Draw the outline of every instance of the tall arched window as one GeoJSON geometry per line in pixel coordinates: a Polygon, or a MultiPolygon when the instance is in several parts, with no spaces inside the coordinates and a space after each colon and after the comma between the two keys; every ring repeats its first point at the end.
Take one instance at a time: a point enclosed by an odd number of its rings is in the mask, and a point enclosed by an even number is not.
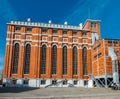
{"type": "Polygon", "coordinates": [[[82,52],[83,56],[83,75],[87,75],[88,73],[87,58],[87,48],[85,46],[83,49],[83,54],[82,52]]]}
{"type": "Polygon", "coordinates": [[[78,65],[77,67],[78,64],[77,61],[78,63],[77,54],[78,56],[77,51],[77,47],[75,47],[77,46],[73,47],[73,75],[77,75],[78,71],[77,73],[78,69],[78,65]]]}
{"type": "Polygon", "coordinates": [[[63,71],[63,75],[66,75],[67,73],[67,47],[65,45],[63,48],[63,54],[62,52],[63,59],[62,57],[63,61],[62,62],[63,66],[62,71],[63,71]]]}
{"type": "Polygon", "coordinates": [[[57,65],[56,67],[57,63],[57,46],[55,44],[52,48],[52,74],[56,74],[56,69],[57,65]]]}
{"type": "Polygon", "coordinates": [[[24,67],[24,74],[29,74],[30,64],[30,58],[31,46],[32,45],[28,44],[25,46],[25,58],[24,62],[25,60],[24,67]]]}
{"type": "Polygon", "coordinates": [[[17,73],[18,69],[18,64],[19,52],[19,44],[17,42],[14,46],[14,50],[13,61],[13,67],[12,72],[13,74],[17,73]]]}
{"type": "Polygon", "coordinates": [[[43,45],[41,49],[41,74],[46,74],[46,45],[43,45]]]}

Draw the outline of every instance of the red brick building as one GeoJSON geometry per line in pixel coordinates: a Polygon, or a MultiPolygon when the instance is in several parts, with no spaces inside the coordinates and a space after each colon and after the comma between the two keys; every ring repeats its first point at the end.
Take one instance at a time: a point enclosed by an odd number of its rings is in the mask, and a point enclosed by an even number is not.
{"type": "Polygon", "coordinates": [[[65,22],[64,24],[54,24],[50,21],[47,23],[33,22],[29,19],[26,21],[12,21],[6,25],[8,25],[6,44],[5,64],[4,67],[4,77],[3,82],[8,86],[19,86],[42,87],[53,86],[62,87],[66,87],[70,86],[83,87],[85,86],[92,87],[96,84],[101,84],[100,81],[104,81],[102,85],[108,86],[108,81],[112,82],[114,77],[114,82],[119,82],[119,70],[120,72],[118,61],[119,63],[119,50],[120,40],[110,40],[115,44],[109,44],[109,39],[100,39],[100,20],[87,20],[84,25],[81,24],[77,26],[69,25],[65,22]],[[113,75],[112,67],[114,66],[112,58],[116,56],[115,61],[115,65],[117,70],[113,75]],[[111,55],[112,51],[115,55],[113,56],[111,55]],[[115,52],[116,50],[117,54],[115,52]]]}

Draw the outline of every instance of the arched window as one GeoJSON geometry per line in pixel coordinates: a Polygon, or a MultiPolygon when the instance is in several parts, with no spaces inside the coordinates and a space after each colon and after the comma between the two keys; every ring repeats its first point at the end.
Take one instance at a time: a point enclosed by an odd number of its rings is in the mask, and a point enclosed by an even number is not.
{"type": "Polygon", "coordinates": [[[77,46],[73,47],[73,75],[77,75],[78,71],[77,73],[78,69],[78,65],[77,67],[78,64],[77,61],[78,63],[77,55],[78,55],[77,51],[77,47],[75,47],[77,46]]]}
{"type": "Polygon", "coordinates": [[[56,67],[57,63],[57,46],[55,44],[52,48],[52,74],[56,74],[56,69],[57,65],[56,67]]]}
{"type": "Polygon", "coordinates": [[[17,42],[14,46],[14,50],[13,61],[13,67],[12,72],[13,74],[17,73],[18,69],[18,64],[19,52],[19,44],[17,42]]]}
{"type": "Polygon", "coordinates": [[[66,75],[67,73],[67,47],[65,45],[63,48],[63,54],[62,52],[63,59],[62,57],[63,61],[62,62],[63,66],[62,71],[63,71],[63,75],[66,75]]]}
{"type": "Polygon", "coordinates": [[[83,75],[87,75],[88,73],[87,58],[87,48],[85,46],[83,49],[83,54],[82,52],[83,56],[83,75]]]}
{"type": "Polygon", "coordinates": [[[43,45],[41,49],[41,74],[46,74],[46,45],[43,45]]]}
{"type": "Polygon", "coordinates": [[[24,74],[29,74],[30,64],[30,58],[31,46],[32,45],[28,44],[25,46],[25,58],[24,62],[25,60],[24,67],[24,74]]]}

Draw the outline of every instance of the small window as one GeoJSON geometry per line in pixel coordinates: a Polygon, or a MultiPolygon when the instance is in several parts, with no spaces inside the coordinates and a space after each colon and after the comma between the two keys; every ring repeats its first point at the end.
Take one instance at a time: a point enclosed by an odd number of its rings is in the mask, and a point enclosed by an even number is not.
{"type": "Polygon", "coordinates": [[[77,34],[77,31],[74,31],[72,32],[74,36],[75,35],[77,34]]]}
{"type": "Polygon", "coordinates": [[[99,55],[97,56],[101,56],[101,52],[97,54],[99,55]]]}
{"type": "Polygon", "coordinates": [[[87,35],[87,31],[82,31],[82,35],[87,35]]]}
{"type": "Polygon", "coordinates": [[[29,79],[25,79],[23,82],[23,84],[29,84],[29,79]]]}
{"type": "Polygon", "coordinates": [[[57,80],[52,80],[52,84],[57,84],[57,80]]]}
{"type": "Polygon", "coordinates": [[[99,44],[95,46],[94,49],[95,50],[101,46],[101,44],[99,44]]]}
{"type": "Polygon", "coordinates": [[[97,58],[97,55],[95,55],[94,58],[97,58]]]}
{"type": "Polygon", "coordinates": [[[32,27],[27,27],[27,30],[25,31],[30,32],[32,31],[32,27]]]}
{"type": "Polygon", "coordinates": [[[57,29],[53,29],[52,32],[56,34],[57,34],[57,29]]]}
{"type": "Polygon", "coordinates": [[[46,84],[46,80],[41,80],[41,85],[45,85],[46,84]]]}
{"type": "Polygon", "coordinates": [[[67,30],[63,30],[62,32],[63,34],[67,34],[67,30]]]}
{"type": "Polygon", "coordinates": [[[42,33],[47,33],[47,28],[42,28],[42,33]]]}
{"type": "Polygon", "coordinates": [[[79,80],[74,80],[73,84],[74,82],[74,85],[77,85],[78,81],[79,80]]]}
{"type": "Polygon", "coordinates": [[[16,31],[20,31],[21,27],[20,26],[16,26],[15,29],[16,31]]]}
{"type": "Polygon", "coordinates": [[[120,52],[117,50],[113,51],[117,54],[120,52]]]}
{"type": "Polygon", "coordinates": [[[63,83],[63,85],[67,85],[67,80],[64,80],[63,83]]]}
{"type": "Polygon", "coordinates": [[[108,40],[108,43],[111,44],[112,44],[112,40],[108,40]]]}
{"type": "Polygon", "coordinates": [[[95,22],[91,22],[91,26],[92,28],[96,28],[96,23],[95,22]]]}
{"type": "Polygon", "coordinates": [[[113,42],[114,44],[118,44],[118,41],[114,40],[113,42]]]}

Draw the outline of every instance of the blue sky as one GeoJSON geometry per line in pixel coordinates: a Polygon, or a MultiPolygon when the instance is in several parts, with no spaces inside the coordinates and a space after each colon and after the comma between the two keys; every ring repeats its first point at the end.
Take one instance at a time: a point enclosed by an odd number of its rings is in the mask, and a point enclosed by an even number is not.
{"type": "Polygon", "coordinates": [[[67,20],[68,24],[78,25],[80,23],[84,23],[86,19],[95,19],[101,20],[101,34],[102,38],[115,38],[119,39],[120,37],[119,29],[120,27],[120,6],[119,8],[120,1],[118,0],[0,0],[0,68],[3,68],[4,62],[5,49],[6,39],[6,35],[7,27],[6,23],[10,21],[11,20],[25,20],[30,17],[33,21],[46,22],[48,22],[48,20],[52,20],[53,23],[58,23],[63,24],[65,20],[66,22],[67,20]]]}

